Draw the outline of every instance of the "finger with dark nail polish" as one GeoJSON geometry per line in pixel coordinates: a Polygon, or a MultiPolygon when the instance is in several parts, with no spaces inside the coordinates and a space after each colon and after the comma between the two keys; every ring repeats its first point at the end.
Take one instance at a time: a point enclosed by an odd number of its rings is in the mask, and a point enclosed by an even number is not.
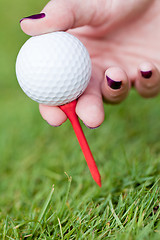
{"type": "Polygon", "coordinates": [[[130,83],[128,79],[127,73],[120,67],[114,66],[116,67],[110,67],[105,71],[104,76],[104,80],[102,83],[102,92],[104,101],[114,104],[119,103],[125,99],[128,94],[130,87],[130,83]]]}
{"type": "Polygon", "coordinates": [[[158,95],[158,94],[160,90],[160,74],[158,69],[155,64],[154,64],[150,62],[142,62],[138,67],[137,76],[135,80],[135,87],[140,95],[143,97],[148,98],[154,97],[154,96],[158,95]]]}

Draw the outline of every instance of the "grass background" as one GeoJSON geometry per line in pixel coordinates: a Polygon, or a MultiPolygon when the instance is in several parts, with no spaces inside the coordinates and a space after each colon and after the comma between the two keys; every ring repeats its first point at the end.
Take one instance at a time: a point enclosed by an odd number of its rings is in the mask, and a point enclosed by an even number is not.
{"type": "Polygon", "coordinates": [[[105,239],[160,239],[159,203],[160,195],[159,179],[160,175],[160,113],[159,109],[160,103],[160,97],[148,100],[142,99],[133,89],[128,97],[122,104],[115,106],[105,105],[106,118],[102,126],[94,131],[83,126],[85,133],[102,176],[102,188],[97,187],[93,181],[71,127],[68,121],[61,127],[52,129],[41,117],[38,110],[38,105],[25,96],[18,85],[15,74],[15,62],[18,51],[28,37],[20,30],[19,21],[22,17],[39,12],[47,1],[35,1],[29,0],[25,1],[15,0],[1,3],[1,9],[0,20],[1,24],[0,41],[0,107],[1,111],[0,126],[0,239],[105,239]]]}

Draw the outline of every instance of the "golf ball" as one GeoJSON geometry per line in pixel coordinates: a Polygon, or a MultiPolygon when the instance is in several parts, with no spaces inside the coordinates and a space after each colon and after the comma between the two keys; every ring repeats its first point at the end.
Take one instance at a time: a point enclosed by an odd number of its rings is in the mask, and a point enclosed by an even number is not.
{"type": "Polygon", "coordinates": [[[78,98],[85,90],[90,80],[91,74],[91,61],[88,52],[84,46],[77,38],[70,34],[65,32],[55,32],[46,34],[32,37],[26,41],[20,50],[17,57],[16,64],[16,73],[18,81],[20,85],[23,90],[30,98],[39,103],[52,106],[57,106],[65,104],[74,100],[78,98]]]}

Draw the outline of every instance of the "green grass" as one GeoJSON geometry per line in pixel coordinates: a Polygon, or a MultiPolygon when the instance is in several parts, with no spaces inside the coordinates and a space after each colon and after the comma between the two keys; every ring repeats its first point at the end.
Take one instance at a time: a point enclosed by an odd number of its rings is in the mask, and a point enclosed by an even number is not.
{"type": "MultiPolygon", "coordinates": [[[[0,74],[1,82],[0,107],[1,105],[0,133],[0,239],[47,239],[96,239],[135,240],[160,239],[160,210],[159,206],[160,198],[160,109],[160,97],[149,100],[144,100],[133,90],[125,102],[116,106],[105,105],[106,118],[102,126],[94,131],[83,126],[83,128],[102,176],[102,188],[98,187],[92,179],[69,121],[57,129],[50,126],[39,116],[38,105],[25,96],[17,84],[14,68],[17,53],[22,44],[27,38],[20,30],[18,20],[24,16],[41,10],[44,1],[27,1],[26,5],[17,0],[1,16],[1,22],[5,18],[9,19],[2,29],[3,35],[0,39],[1,65],[0,74]]],[[[2,9],[7,8],[9,3],[2,2],[2,9]]]]}

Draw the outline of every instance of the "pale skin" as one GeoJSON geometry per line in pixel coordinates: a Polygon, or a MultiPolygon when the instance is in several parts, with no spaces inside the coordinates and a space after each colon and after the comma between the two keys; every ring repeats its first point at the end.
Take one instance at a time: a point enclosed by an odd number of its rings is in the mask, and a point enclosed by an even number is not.
{"type": "MultiPolygon", "coordinates": [[[[84,44],[88,50],[92,61],[92,76],[89,85],[83,95],[79,97],[76,109],[77,114],[87,126],[94,128],[100,125],[104,119],[103,101],[110,103],[119,103],[126,98],[132,85],[133,85],[141,96],[147,98],[157,96],[160,91],[160,33],[159,29],[160,23],[160,0],[88,0],[52,0],[43,8],[42,13],[45,13],[45,18],[37,19],[24,18],[21,22],[21,28],[27,34],[32,36],[60,30],[67,31],[80,39],[84,44]],[[121,82],[121,87],[118,89],[113,89],[107,84],[106,76],[115,81],[121,82]],[[152,72],[151,76],[146,79],[140,72],[152,72]]],[[[51,126],[58,126],[65,122],[67,117],[59,107],[51,107],[39,104],[39,108],[42,116],[51,126]]]]}

